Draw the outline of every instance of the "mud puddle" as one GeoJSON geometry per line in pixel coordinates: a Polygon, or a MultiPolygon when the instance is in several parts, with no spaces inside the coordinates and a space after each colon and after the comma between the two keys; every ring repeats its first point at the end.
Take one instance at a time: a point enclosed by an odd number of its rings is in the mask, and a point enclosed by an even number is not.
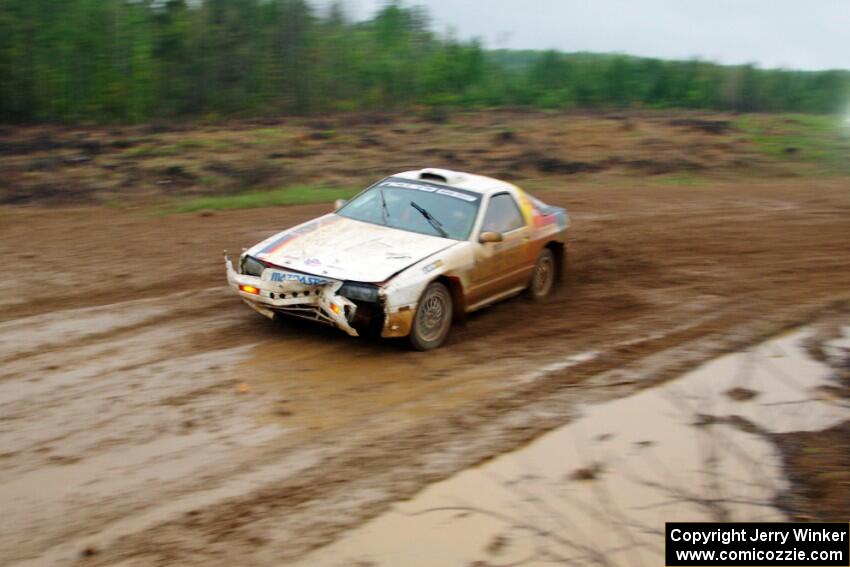
{"type": "MultiPolygon", "coordinates": [[[[618,565],[658,564],[663,554],[664,521],[779,521],[786,518],[777,507],[777,497],[787,486],[776,450],[768,435],[773,433],[819,430],[849,418],[850,408],[827,392],[832,369],[809,357],[804,344],[812,331],[803,329],[778,337],[749,350],[721,357],[663,386],[608,403],[585,407],[581,418],[534,441],[530,445],[434,485],[333,543],[303,558],[299,565],[322,566],[361,565],[532,565],[554,562],[600,563],[618,565]]],[[[827,345],[835,349],[850,346],[850,328],[844,328],[844,337],[827,345]]]]}

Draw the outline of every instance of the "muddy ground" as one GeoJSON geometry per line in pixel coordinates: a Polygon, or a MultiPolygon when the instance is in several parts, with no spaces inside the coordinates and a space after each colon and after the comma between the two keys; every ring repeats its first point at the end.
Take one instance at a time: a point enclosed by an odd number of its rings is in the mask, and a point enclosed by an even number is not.
{"type": "Polygon", "coordinates": [[[842,153],[850,150],[850,138],[845,131],[821,126],[813,129],[804,116],[706,114],[686,111],[606,113],[503,110],[487,112],[460,112],[437,117],[427,114],[357,114],[318,118],[290,118],[203,125],[160,124],[122,127],[42,126],[0,128],[0,204],[121,204],[140,199],[186,198],[303,185],[359,187],[393,171],[419,168],[426,163],[519,181],[556,179],[560,176],[599,179],[635,178],[695,182],[705,176],[730,180],[755,177],[797,177],[826,170],[848,173],[842,153]]]}
{"type": "MultiPolygon", "coordinates": [[[[119,209],[88,203],[59,207],[8,206],[0,210],[0,256],[4,261],[0,308],[0,564],[165,565],[276,565],[295,559],[433,482],[519,445],[571,419],[581,403],[623,395],[670,378],[708,358],[845,306],[850,296],[850,182],[844,178],[752,177],[736,180],[728,173],[688,187],[658,183],[625,171],[617,182],[545,172],[545,200],[568,208],[575,220],[569,247],[570,275],[550,302],[537,306],[516,298],[476,314],[436,353],[409,353],[401,343],[349,338],[338,332],[297,322],[271,323],[243,306],[223,286],[222,248],[239,251],[279,229],[328,211],[328,205],[162,216],[142,207],[119,209]]],[[[370,171],[382,165],[375,156],[363,166],[370,171]]],[[[6,182],[6,192],[29,185],[6,182]]]]}
{"type": "MultiPolygon", "coordinates": [[[[798,521],[845,521],[850,507],[850,419],[824,429],[811,431],[800,431],[777,435],[773,439],[780,451],[786,473],[791,483],[790,489],[781,495],[780,505],[787,510],[791,518],[798,521]]],[[[824,317],[817,327],[817,331],[811,338],[807,349],[812,357],[829,365],[832,369],[833,379],[823,392],[824,396],[845,402],[850,400],[850,349],[831,350],[823,346],[830,339],[840,335],[842,323],[846,325],[847,316],[838,315],[824,317]]]]}

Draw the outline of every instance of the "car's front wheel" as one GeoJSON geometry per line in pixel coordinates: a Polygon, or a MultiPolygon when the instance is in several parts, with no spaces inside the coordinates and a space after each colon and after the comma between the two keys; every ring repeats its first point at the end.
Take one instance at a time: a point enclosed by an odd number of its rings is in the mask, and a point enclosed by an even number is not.
{"type": "Polygon", "coordinates": [[[409,337],[409,342],[414,349],[421,351],[431,350],[440,346],[445,340],[450,330],[452,321],[453,304],[451,294],[444,284],[437,282],[433,282],[426,288],[421,297],[414,318],[409,337]]]}

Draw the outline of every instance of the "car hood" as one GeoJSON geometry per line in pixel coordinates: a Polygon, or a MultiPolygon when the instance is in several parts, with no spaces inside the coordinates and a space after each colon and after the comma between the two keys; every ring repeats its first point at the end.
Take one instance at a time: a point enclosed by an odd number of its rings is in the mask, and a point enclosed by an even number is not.
{"type": "Polygon", "coordinates": [[[335,279],[377,283],[385,281],[402,270],[425,258],[456,244],[455,240],[401,230],[351,219],[334,214],[330,214],[279,233],[269,238],[250,249],[248,254],[263,261],[279,266],[335,279]]]}

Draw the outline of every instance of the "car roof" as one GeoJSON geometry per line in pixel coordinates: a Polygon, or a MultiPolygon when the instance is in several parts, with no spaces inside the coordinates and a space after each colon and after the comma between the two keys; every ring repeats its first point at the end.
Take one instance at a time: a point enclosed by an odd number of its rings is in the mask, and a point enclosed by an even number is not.
{"type": "Polygon", "coordinates": [[[506,190],[518,190],[519,188],[507,182],[485,176],[439,168],[424,168],[424,169],[401,172],[393,175],[394,177],[417,180],[423,180],[434,183],[439,183],[454,187],[476,192],[487,195],[506,190]]]}

